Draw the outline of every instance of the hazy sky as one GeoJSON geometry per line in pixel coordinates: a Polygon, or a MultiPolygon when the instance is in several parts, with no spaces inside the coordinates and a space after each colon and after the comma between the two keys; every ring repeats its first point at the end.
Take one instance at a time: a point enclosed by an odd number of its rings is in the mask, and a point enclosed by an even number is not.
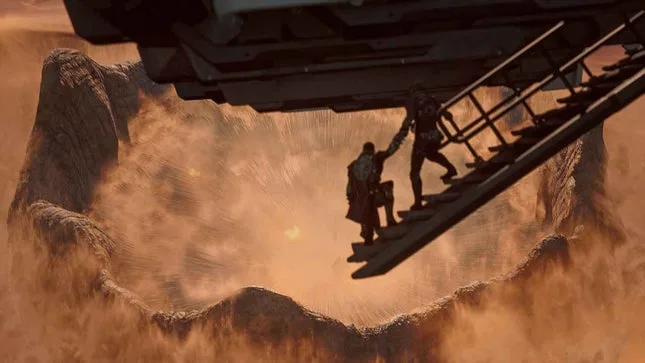
{"type": "Polygon", "coordinates": [[[73,32],[72,26],[63,4],[62,0],[30,0],[26,1],[12,0],[0,0],[0,17],[3,21],[0,25],[9,26],[15,28],[23,28],[44,31],[73,32]]]}

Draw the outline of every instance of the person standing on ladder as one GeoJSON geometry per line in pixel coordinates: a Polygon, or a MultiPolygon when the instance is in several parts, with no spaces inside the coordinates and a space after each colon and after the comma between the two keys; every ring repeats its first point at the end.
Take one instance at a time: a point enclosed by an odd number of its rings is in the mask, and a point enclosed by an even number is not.
{"type": "Polygon", "coordinates": [[[375,145],[371,142],[364,143],[360,156],[348,166],[348,181],[346,192],[349,207],[346,218],[361,224],[361,236],[364,240],[365,244],[369,245],[373,243],[373,239],[375,227],[380,227],[380,222],[378,211],[378,207],[385,207],[387,226],[391,227],[397,224],[393,213],[394,199],[392,181],[380,182],[384,166],[384,162],[398,150],[408,134],[411,126],[413,105],[410,100],[406,106],[407,115],[401,127],[386,150],[376,152],[375,145]]]}
{"type": "Polygon", "coordinates": [[[411,164],[410,177],[414,198],[414,203],[410,209],[417,210],[422,208],[422,182],[420,174],[424,160],[427,159],[440,165],[447,169],[447,173],[440,177],[445,183],[458,174],[453,164],[438,150],[444,137],[444,136],[438,128],[438,123],[442,117],[452,121],[453,117],[452,114],[445,110],[439,115],[440,103],[419,88],[412,89],[412,97],[415,106],[414,115],[414,121],[411,126],[415,136],[411,158],[411,164]]]}

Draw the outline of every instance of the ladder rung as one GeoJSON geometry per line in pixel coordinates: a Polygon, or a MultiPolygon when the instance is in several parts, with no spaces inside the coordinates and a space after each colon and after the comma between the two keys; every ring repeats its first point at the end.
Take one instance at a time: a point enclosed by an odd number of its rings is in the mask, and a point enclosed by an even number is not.
{"type": "Polygon", "coordinates": [[[486,175],[479,173],[475,174],[470,174],[464,177],[465,178],[456,179],[444,180],[444,184],[453,185],[474,184],[478,184],[486,180],[490,177],[490,175],[486,175]]]}
{"type": "Polygon", "coordinates": [[[429,218],[433,216],[437,213],[435,209],[427,208],[427,207],[422,209],[411,211],[413,210],[400,211],[396,213],[407,222],[408,221],[424,220],[429,218]]]}
{"type": "Polygon", "coordinates": [[[539,125],[545,127],[549,127],[553,129],[555,129],[559,127],[567,121],[570,119],[564,118],[565,119],[557,118],[554,118],[550,119],[539,125]]]}
{"type": "Polygon", "coordinates": [[[537,143],[542,140],[542,138],[536,137],[522,137],[518,139],[513,143],[505,145],[502,144],[493,146],[488,148],[491,152],[499,152],[510,149],[513,149],[517,146],[533,145],[537,143]]]}
{"type": "Polygon", "coordinates": [[[617,63],[610,65],[602,67],[603,71],[610,71],[618,69],[626,65],[641,65],[645,63],[645,50],[642,50],[637,53],[629,57],[624,58],[617,63]]]}
{"type": "Polygon", "coordinates": [[[517,136],[528,136],[541,135],[548,132],[548,129],[546,128],[541,127],[537,126],[530,126],[520,129],[510,131],[512,135],[517,136]]]}
{"type": "Polygon", "coordinates": [[[477,168],[477,170],[483,170],[488,171],[495,170],[495,171],[502,167],[506,165],[512,164],[515,160],[511,153],[501,153],[496,155],[492,158],[480,164],[477,168]]]}
{"type": "Polygon", "coordinates": [[[512,135],[517,136],[521,136],[535,133],[536,132],[540,129],[539,128],[534,126],[529,126],[521,129],[513,130],[511,132],[512,135]]]}
{"type": "Polygon", "coordinates": [[[405,223],[399,223],[398,225],[390,227],[380,228],[375,229],[376,234],[381,238],[379,239],[387,240],[391,240],[396,239],[401,237],[407,233],[408,227],[405,223]]]}
{"type": "Polygon", "coordinates": [[[627,56],[632,56],[643,50],[643,46],[641,45],[637,46],[632,49],[628,48],[624,48],[625,50],[625,54],[629,55],[627,56]]]}
{"type": "Polygon", "coordinates": [[[357,263],[364,262],[368,260],[368,258],[355,253],[351,255],[346,259],[346,262],[351,263],[357,263]]]}
{"type": "Polygon", "coordinates": [[[365,243],[361,242],[356,242],[351,244],[352,249],[354,253],[365,251],[372,251],[381,249],[378,247],[383,247],[383,244],[380,244],[374,243],[370,245],[366,245],[365,243]]]}
{"type": "Polygon", "coordinates": [[[368,260],[372,257],[376,255],[387,247],[387,244],[381,243],[375,243],[371,245],[366,245],[360,242],[355,242],[357,243],[352,243],[352,249],[354,254],[347,258],[347,262],[363,262],[368,260]]]}
{"type": "MultiPolygon", "coordinates": [[[[565,121],[571,118],[584,111],[586,107],[581,105],[575,104],[570,104],[557,109],[550,110],[535,117],[539,120],[549,121],[560,120],[565,121]]],[[[552,122],[549,123],[552,124],[552,122]]]]}
{"type": "Polygon", "coordinates": [[[472,162],[465,163],[465,166],[468,168],[476,168],[483,164],[484,164],[483,158],[482,160],[481,158],[472,162]]]}
{"type": "Polygon", "coordinates": [[[597,100],[595,99],[582,99],[575,101],[571,101],[564,104],[573,105],[577,105],[586,107],[590,105],[597,100]]]}
{"type": "Polygon", "coordinates": [[[604,88],[587,88],[577,93],[577,94],[558,99],[557,100],[558,103],[568,104],[585,102],[588,101],[592,102],[603,96],[607,92],[604,92],[604,88]]]}
{"type": "Polygon", "coordinates": [[[524,145],[534,145],[541,141],[544,138],[540,137],[531,137],[525,136],[516,140],[514,144],[526,146],[524,145]]]}
{"type": "Polygon", "coordinates": [[[593,88],[597,87],[601,87],[606,84],[614,86],[628,78],[632,76],[640,70],[642,69],[643,65],[626,65],[622,67],[609,72],[597,77],[592,78],[588,81],[581,84],[581,86],[593,88]]]}
{"type": "Polygon", "coordinates": [[[544,123],[537,126],[530,126],[519,130],[515,130],[510,133],[516,136],[521,136],[520,140],[528,138],[535,138],[542,139],[555,130],[560,123],[544,123]]]}
{"type": "Polygon", "coordinates": [[[457,199],[461,196],[461,193],[451,192],[446,192],[438,194],[423,195],[422,198],[425,201],[429,203],[444,203],[451,202],[457,199]]]}
{"type": "Polygon", "coordinates": [[[512,148],[513,147],[509,144],[499,144],[501,145],[497,145],[489,147],[488,150],[492,152],[499,152],[503,150],[508,148],[512,148]]]}

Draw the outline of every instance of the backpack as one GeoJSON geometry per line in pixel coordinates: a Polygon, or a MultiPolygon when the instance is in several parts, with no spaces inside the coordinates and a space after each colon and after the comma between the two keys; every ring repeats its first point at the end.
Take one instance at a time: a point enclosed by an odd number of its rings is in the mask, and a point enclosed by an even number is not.
{"type": "Polygon", "coordinates": [[[348,177],[347,194],[350,204],[346,218],[354,221],[358,223],[364,223],[372,217],[372,212],[369,206],[371,202],[370,195],[374,193],[375,178],[374,155],[363,154],[348,166],[348,177]]]}
{"type": "Polygon", "coordinates": [[[372,188],[375,183],[376,177],[374,161],[374,155],[362,154],[347,167],[347,176],[349,180],[347,182],[347,196],[352,195],[352,199],[363,198],[372,193],[372,188]]]}
{"type": "Polygon", "coordinates": [[[371,182],[374,178],[374,155],[367,154],[363,154],[350,165],[352,176],[357,180],[363,182],[371,182]]]}

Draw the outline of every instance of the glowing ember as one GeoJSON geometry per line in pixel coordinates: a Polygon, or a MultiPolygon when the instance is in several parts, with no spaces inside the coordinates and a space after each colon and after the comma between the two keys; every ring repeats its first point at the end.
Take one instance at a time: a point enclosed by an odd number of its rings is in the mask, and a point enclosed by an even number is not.
{"type": "Polygon", "coordinates": [[[300,231],[298,227],[297,226],[293,226],[293,227],[286,230],[284,232],[285,235],[288,239],[293,241],[299,239],[300,235],[300,231]]]}
{"type": "Polygon", "coordinates": [[[190,176],[195,177],[200,177],[201,175],[201,174],[198,170],[191,168],[188,171],[190,176]]]}

